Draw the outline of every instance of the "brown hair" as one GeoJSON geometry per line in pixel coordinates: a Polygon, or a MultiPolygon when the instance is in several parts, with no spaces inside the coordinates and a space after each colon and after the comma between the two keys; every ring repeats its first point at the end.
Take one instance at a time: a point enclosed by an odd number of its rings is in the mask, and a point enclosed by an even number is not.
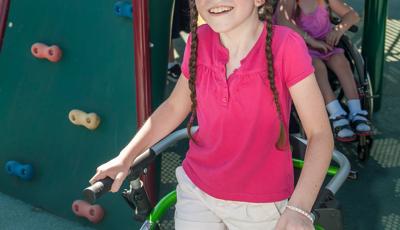
{"type": "MultiPolygon", "coordinates": [[[[263,5],[259,7],[259,19],[266,22],[267,35],[266,38],[266,56],[268,67],[268,77],[275,105],[278,113],[278,117],[280,121],[280,130],[279,137],[276,143],[276,147],[279,149],[284,149],[286,144],[286,139],[285,128],[281,108],[279,101],[279,95],[275,84],[272,49],[271,47],[273,30],[272,23],[273,9],[273,5],[271,0],[267,0],[263,5]]],[[[191,37],[191,50],[189,62],[189,71],[190,75],[189,82],[189,86],[191,93],[190,97],[192,102],[191,111],[191,116],[187,125],[187,131],[190,138],[196,143],[196,141],[192,136],[190,130],[193,124],[196,114],[197,101],[196,96],[196,89],[195,85],[196,79],[196,71],[197,49],[198,45],[197,28],[198,12],[195,4],[195,0],[190,0],[190,11],[191,19],[190,23],[191,37]]]]}

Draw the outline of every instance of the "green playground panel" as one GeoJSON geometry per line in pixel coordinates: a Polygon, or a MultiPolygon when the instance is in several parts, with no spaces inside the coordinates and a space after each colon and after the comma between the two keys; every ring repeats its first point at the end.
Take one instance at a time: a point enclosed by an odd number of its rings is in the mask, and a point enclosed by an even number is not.
{"type": "MultiPolygon", "coordinates": [[[[0,148],[1,180],[0,192],[6,193],[56,215],[99,229],[111,229],[116,226],[120,229],[136,229],[141,225],[131,219],[131,210],[119,195],[104,196],[98,203],[105,209],[105,217],[99,224],[93,224],[83,218],[75,216],[71,209],[72,201],[82,198],[81,190],[88,185],[88,181],[98,165],[112,158],[130,139],[136,130],[136,103],[133,54],[133,28],[131,19],[114,15],[113,6],[118,1],[101,0],[53,2],[48,0],[30,1],[11,1],[2,51],[0,55],[0,148]],[[82,126],[75,126],[68,120],[68,112],[73,109],[78,109],[88,112],[95,112],[100,116],[101,122],[98,128],[92,131],[82,126]],[[55,63],[33,57],[30,50],[32,45],[37,42],[60,46],[63,53],[61,60],[55,63]],[[6,173],[3,166],[9,159],[31,164],[34,168],[34,178],[30,181],[23,181],[6,173]]],[[[164,90],[168,52],[170,19],[173,0],[168,1],[150,1],[151,33],[150,38],[155,47],[151,49],[152,79],[153,92],[152,97],[153,107],[157,106],[162,100],[164,90]]]]}

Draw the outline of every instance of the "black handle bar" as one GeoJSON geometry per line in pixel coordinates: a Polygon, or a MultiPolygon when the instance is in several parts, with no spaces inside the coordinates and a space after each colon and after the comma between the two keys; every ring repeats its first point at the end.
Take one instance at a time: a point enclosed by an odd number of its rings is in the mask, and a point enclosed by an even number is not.
{"type": "MultiPolygon", "coordinates": [[[[114,181],[111,177],[107,177],[98,181],[97,181],[92,185],[88,187],[83,190],[83,194],[85,198],[85,200],[93,204],[99,198],[106,193],[109,192],[114,181]]],[[[155,152],[150,148],[144,152],[137,157],[134,161],[130,169],[127,179],[132,180],[139,178],[144,169],[148,167],[148,166],[156,157],[155,152]]]]}

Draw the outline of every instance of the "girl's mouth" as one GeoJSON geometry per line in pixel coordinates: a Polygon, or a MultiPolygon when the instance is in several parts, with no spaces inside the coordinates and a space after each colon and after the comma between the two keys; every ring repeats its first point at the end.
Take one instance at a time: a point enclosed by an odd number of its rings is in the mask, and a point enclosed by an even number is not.
{"type": "Polygon", "coordinates": [[[233,8],[234,7],[226,6],[219,6],[212,8],[208,10],[209,13],[213,15],[219,15],[230,12],[233,8]]]}

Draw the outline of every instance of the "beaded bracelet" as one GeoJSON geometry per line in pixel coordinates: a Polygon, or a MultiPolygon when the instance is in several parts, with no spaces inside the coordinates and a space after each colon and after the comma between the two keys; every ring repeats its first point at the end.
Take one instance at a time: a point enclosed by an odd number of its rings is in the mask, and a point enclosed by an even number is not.
{"type": "Polygon", "coordinates": [[[309,219],[312,223],[314,222],[314,218],[307,212],[301,209],[294,206],[288,205],[285,207],[289,208],[289,209],[299,213],[303,215],[309,219]]]}

